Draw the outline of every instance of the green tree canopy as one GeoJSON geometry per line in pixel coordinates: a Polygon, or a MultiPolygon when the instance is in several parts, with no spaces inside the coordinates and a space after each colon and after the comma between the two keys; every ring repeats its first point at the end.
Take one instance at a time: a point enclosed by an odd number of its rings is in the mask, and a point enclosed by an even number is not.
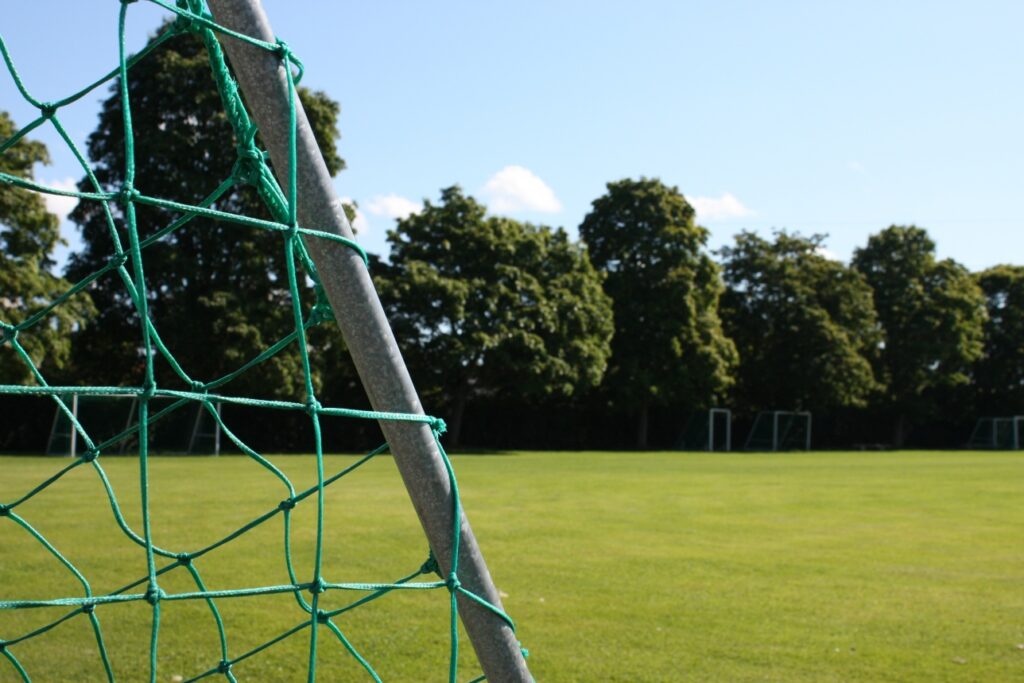
{"type": "MultiPolygon", "coordinates": [[[[47,211],[43,195],[0,182],[0,322],[15,326],[44,310],[50,302],[70,288],[70,284],[49,271],[53,267],[52,252],[60,241],[58,218],[47,211]]],[[[82,326],[95,311],[87,295],[79,294],[55,309],[38,322],[19,334],[18,341],[44,376],[65,366],[71,351],[71,331],[82,326]]],[[[28,180],[33,180],[35,165],[49,163],[48,152],[42,143],[22,137],[0,154],[0,172],[28,180]]],[[[0,331],[0,383],[22,383],[32,380],[32,371],[0,331]]],[[[0,146],[16,135],[17,127],[6,112],[0,112],[0,146]]]]}
{"type": "Polygon", "coordinates": [[[888,389],[890,408],[896,417],[894,441],[898,447],[904,444],[909,420],[931,411],[934,391],[968,383],[971,366],[982,355],[985,309],[983,294],[966,269],[951,259],[938,260],[935,256],[935,244],[923,228],[894,225],[870,237],[866,246],[855,251],[852,266],[864,275],[872,289],[884,337],[876,369],[888,389]]]}
{"type": "MultiPolygon", "coordinates": [[[[165,343],[194,379],[209,381],[233,371],[293,330],[283,242],[279,234],[207,219],[195,219],[144,250],[145,270],[152,298],[149,309],[165,343]]],[[[233,134],[213,78],[205,47],[196,35],[184,31],[128,71],[136,170],[135,187],[144,194],[196,205],[235,174],[238,142],[233,134]]],[[[113,270],[93,284],[92,293],[101,311],[99,325],[77,343],[76,362],[84,382],[138,383],[143,365],[138,350],[140,322],[124,284],[113,270]]],[[[119,191],[126,177],[122,102],[115,81],[111,96],[103,103],[98,126],[88,139],[88,150],[98,182],[105,191],[119,191]]],[[[84,249],[70,258],[68,277],[81,279],[107,264],[115,253],[110,229],[101,203],[82,201],[70,217],[82,227],[84,249]]],[[[233,390],[275,396],[301,395],[302,374],[297,350],[293,345],[235,381],[233,390]]],[[[298,92],[332,175],[345,166],[336,149],[339,105],[324,94],[300,88],[298,92]]],[[[212,205],[222,211],[270,219],[254,188],[240,181],[212,205]]],[[[136,204],[137,220],[142,239],[153,234],[180,216],[159,209],[136,204]]],[[[123,218],[117,206],[110,204],[121,243],[128,244],[123,218]]],[[[166,365],[157,364],[159,382],[174,382],[174,375],[166,365]]],[[[84,178],[79,187],[93,190],[84,178]]],[[[318,329],[313,336],[334,333],[318,329]]]]}
{"type": "Polygon", "coordinates": [[[565,232],[485,215],[485,208],[455,186],[442,190],[440,204],[425,203],[424,210],[399,221],[396,230],[389,232],[390,264],[377,282],[399,339],[425,396],[448,404],[451,417],[450,439],[457,444],[465,402],[475,395],[509,393],[521,396],[570,396],[581,389],[598,385],[605,369],[612,332],[611,305],[601,288],[600,279],[581,247],[570,242],[565,232]]]}
{"type": "Polygon", "coordinates": [[[614,402],[637,410],[637,447],[646,447],[649,406],[675,404],[685,408],[707,408],[730,387],[736,359],[735,346],[723,333],[717,307],[722,288],[719,269],[705,251],[708,231],[695,224],[695,212],[678,189],[651,178],[608,183],[606,194],[596,199],[580,227],[580,236],[587,245],[593,264],[605,274],[604,289],[614,302],[615,338],[606,384],[614,402]]]}
{"type": "Polygon", "coordinates": [[[824,235],[803,236],[780,230],[770,242],[749,231],[738,234],[734,246],[722,248],[727,289],[722,302],[722,314],[726,330],[739,349],[740,365],[737,395],[739,405],[753,410],[782,409],[812,410],[865,405],[877,386],[870,361],[880,340],[871,291],[861,274],[821,253],[824,235]]]}
{"type": "Polygon", "coordinates": [[[976,274],[975,279],[984,294],[988,314],[984,329],[984,355],[977,361],[974,372],[979,406],[988,414],[1019,414],[1024,412],[1024,266],[999,265],[976,274]]]}

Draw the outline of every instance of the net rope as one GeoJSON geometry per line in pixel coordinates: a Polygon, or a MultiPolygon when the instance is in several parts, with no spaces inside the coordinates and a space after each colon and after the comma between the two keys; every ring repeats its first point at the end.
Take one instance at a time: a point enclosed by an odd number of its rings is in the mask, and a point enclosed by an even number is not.
{"type": "Polygon", "coordinates": [[[0,319],[0,346],[9,346],[29,369],[35,385],[0,385],[0,394],[49,397],[72,425],[84,447],[81,455],[17,498],[0,502],[0,522],[17,525],[79,583],[80,594],[41,600],[5,600],[0,592],[0,610],[65,607],[69,609],[54,621],[22,634],[0,634],[0,654],[24,682],[33,680],[17,655],[19,645],[43,636],[68,620],[88,620],[107,681],[116,680],[100,617],[106,606],[129,602],[148,602],[152,613],[149,641],[149,681],[156,681],[162,604],[174,601],[203,601],[208,608],[220,640],[220,660],[187,681],[219,676],[236,682],[233,666],[309,629],[308,681],[315,680],[320,630],[325,629],[374,681],[382,679],[336,623],[341,615],[396,591],[447,591],[450,612],[449,681],[456,681],[459,650],[456,598],[459,594],[493,611],[514,630],[514,623],[501,609],[463,587],[458,578],[461,505],[455,474],[440,441],[445,422],[428,415],[390,413],[320,405],[315,393],[306,333],[311,327],[335,320],[305,243],[307,239],[333,240],[357,251],[368,264],[366,253],[353,240],[298,225],[296,206],[296,88],[304,68],[285,42],[267,43],[218,26],[201,0],[147,0],[176,15],[176,19],[138,54],[126,54],[125,23],[132,0],[122,0],[118,17],[119,63],[116,68],[68,97],[48,103],[31,96],[0,34],[0,50],[8,72],[24,100],[39,111],[39,116],[0,143],[0,156],[41,126],[50,124],[80,164],[91,191],[70,191],[49,187],[20,176],[0,172],[0,182],[24,190],[96,202],[103,208],[113,250],[106,265],[80,280],[19,323],[0,319]],[[433,555],[403,578],[382,583],[331,582],[323,575],[325,490],[389,448],[386,442],[332,476],[326,475],[320,425],[322,416],[427,423],[431,428],[449,478],[454,516],[449,576],[442,576],[433,555]],[[206,383],[193,379],[165,345],[147,310],[148,293],[143,257],[146,249],[199,216],[283,235],[294,330],[232,372],[206,383]],[[197,34],[205,44],[218,89],[238,145],[234,171],[198,205],[143,194],[134,187],[135,167],[128,70],[171,38],[187,31],[197,34]],[[288,493],[279,503],[217,541],[193,550],[167,549],[154,544],[149,501],[149,432],[153,425],[180,408],[199,403],[240,451],[279,480],[288,493]],[[142,386],[50,386],[18,337],[45,323],[53,311],[103,276],[118,276],[138,312],[145,367],[142,386]],[[108,593],[95,594],[87,577],[18,510],[80,466],[91,468],[101,483],[118,527],[130,541],[145,550],[146,574],[108,593]],[[279,186],[268,165],[267,154],[256,145],[256,128],[245,108],[218,41],[225,34],[274,53],[284,64],[288,82],[290,171],[285,189],[279,186]],[[315,485],[299,491],[279,468],[233,433],[214,406],[219,403],[307,413],[312,426],[317,476],[315,485]],[[124,183],[117,192],[104,191],[87,160],[61,123],[60,110],[111,81],[118,83],[122,105],[125,145],[124,183]],[[289,583],[208,590],[200,568],[203,558],[279,516],[284,521],[284,562],[289,583]],[[226,598],[291,593],[305,616],[294,626],[243,653],[232,653],[218,603],[226,598]],[[293,344],[299,348],[306,401],[265,400],[233,395],[223,390],[230,382],[293,344]],[[95,396],[137,395],[138,419],[134,425],[103,441],[94,440],[70,409],[66,397],[72,393],[95,396]],[[138,441],[142,530],[133,529],[126,519],[100,456],[129,437],[138,441]],[[315,505],[316,535],[311,581],[300,581],[292,555],[292,513],[302,503],[315,505]],[[274,220],[234,214],[211,208],[219,198],[241,183],[254,186],[274,220]],[[145,239],[140,238],[134,206],[157,206],[180,216],[145,239]],[[156,385],[153,362],[158,353],[188,389],[170,389],[156,385]],[[186,572],[197,589],[173,594],[161,589],[160,578],[172,572],[186,572]],[[321,609],[321,598],[327,591],[355,591],[364,595],[337,609],[321,609]],[[303,310],[298,278],[307,277],[314,283],[315,303],[303,310]],[[116,227],[111,205],[120,205],[128,238],[125,246],[116,227]],[[173,400],[168,406],[152,412],[150,402],[157,398],[173,400]],[[419,578],[436,574],[436,581],[419,578]]]}

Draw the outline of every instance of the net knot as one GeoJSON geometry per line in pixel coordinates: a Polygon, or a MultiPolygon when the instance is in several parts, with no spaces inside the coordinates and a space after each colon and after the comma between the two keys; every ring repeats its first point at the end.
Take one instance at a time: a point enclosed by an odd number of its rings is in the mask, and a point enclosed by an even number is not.
{"type": "Polygon", "coordinates": [[[187,14],[179,14],[172,25],[172,29],[177,32],[189,32],[196,33],[202,28],[202,24],[196,21],[196,17],[192,14],[187,2],[179,0],[175,5],[181,9],[191,13],[187,14]]]}
{"type": "Polygon", "coordinates": [[[319,300],[313,307],[310,320],[311,324],[316,325],[322,322],[328,322],[334,320],[335,318],[333,310],[329,303],[325,300],[319,300]]]}
{"type": "Polygon", "coordinates": [[[191,387],[195,393],[207,393],[207,387],[205,383],[199,380],[193,380],[191,383],[191,387]]]}
{"type": "Polygon", "coordinates": [[[522,642],[518,642],[519,648],[520,646],[520,651],[524,658],[525,659],[529,658],[529,651],[526,647],[522,646],[522,642]]]}
{"type": "Polygon", "coordinates": [[[458,578],[456,572],[450,573],[445,582],[446,585],[449,591],[455,591],[461,587],[461,583],[458,578]]]}
{"type": "Polygon", "coordinates": [[[296,506],[296,502],[294,498],[286,498],[279,503],[278,508],[283,511],[291,510],[296,506]]]}
{"type": "Polygon", "coordinates": [[[283,40],[276,39],[277,46],[274,52],[279,58],[287,64],[296,66],[296,72],[293,77],[294,84],[298,84],[302,79],[304,72],[304,67],[302,63],[294,54],[283,40]]]}
{"type": "Polygon", "coordinates": [[[431,550],[429,551],[427,560],[423,564],[420,569],[420,574],[436,574],[440,577],[440,568],[431,550]]]}
{"type": "Polygon", "coordinates": [[[126,183],[116,195],[118,202],[126,205],[141,196],[139,192],[130,184],[126,183]]]}
{"type": "Polygon", "coordinates": [[[316,612],[316,619],[318,623],[326,623],[330,620],[330,615],[325,611],[319,608],[316,612]]]}
{"type": "Polygon", "coordinates": [[[142,389],[141,399],[150,400],[156,395],[157,387],[155,383],[151,380],[147,380],[142,389]]]}
{"type": "Polygon", "coordinates": [[[188,553],[183,552],[177,554],[176,557],[178,563],[183,566],[187,566],[191,564],[193,557],[188,553]]]}
{"type": "Polygon", "coordinates": [[[439,436],[445,433],[447,429],[447,426],[444,420],[440,418],[432,418],[430,425],[435,434],[439,436]]]}
{"type": "Polygon", "coordinates": [[[20,330],[16,327],[11,326],[2,337],[4,342],[16,340],[19,334],[20,330]]]}
{"type": "Polygon", "coordinates": [[[144,597],[145,601],[151,605],[155,606],[162,599],[166,597],[166,593],[158,586],[152,584],[147,590],[144,597]]]}
{"type": "Polygon", "coordinates": [[[312,416],[319,414],[323,407],[321,403],[315,398],[311,398],[307,400],[305,409],[308,414],[312,416]]]}
{"type": "Polygon", "coordinates": [[[123,267],[127,263],[129,256],[127,252],[123,252],[114,255],[108,262],[112,267],[117,268],[123,267]]]}
{"type": "Polygon", "coordinates": [[[95,604],[89,603],[82,606],[82,612],[86,614],[92,614],[95,610],[95,604]]]}
{"type": "Polygon", "coordinates": [[[0,517],[4,517],[9,515],[10,510],[9,506],[4,504],[0,504],[0,517]]]}
{"type": "Polygon", "coordinates": [[[39,108],[42,116],[47,119],[51,119],[56,113],[58,109],[57,105],[49,102],[46,102],[41,104],[39,108]]]}
{"type": "Polygon", "coordinates": [[[232,663],[227,660],[222,660],[218,663],[217,670],[219,673],[226,674],[231,671],[232,663]]]}
{"type": "MultiPolygon", "coordinates": [[[[238,160],[259,163],[266,161],[267,157],[266,152],[258,148],[255,144],[254,137],[248,136],[244,143],[240,144],[237,150],[238,160]]],[[[254,135],[257,129],[254,125],[250,130],[254,135]]]]}
{"type": "Polygon", "coordinates": [[[326,585],[322,577],[318,577],[309,585],[309,591],[313,594],[318,594],[322,593],[326,591],[326,585]]]}
{"type": "Polygon", "coordinates": [[[89,449],[80,456],[83,463],[88,463],[92,462],[97,459],[100,454],[98,450],[94,449],[89,449]]]}
{"type": "Polygon", "coordinates": [[[292,61],[292,54],[289,47],[286,42],[278,38],[276,42],[277,46],[275,53],[283,60],[292,61]]]}
{"type": "Polygon", "coordinates": [[[7,648],[7,642],[5,641],[0,640],[0,653],[6,652],[7,648]]]}
{"type": "Polygon", "coordinates": [[[237,158],[232,171],[232,176],[239,182],[255,186],[259,184],[262,173],[262,169],[267,157],[265,153],[257,148],[253,140],[249,138],[243,143],[239,145],[236,151],[237,158]]]}

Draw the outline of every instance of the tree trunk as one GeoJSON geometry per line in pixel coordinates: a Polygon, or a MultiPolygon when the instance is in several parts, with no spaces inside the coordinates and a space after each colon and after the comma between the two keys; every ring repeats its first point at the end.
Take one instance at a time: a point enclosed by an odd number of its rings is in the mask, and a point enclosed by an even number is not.
{"type": "Polygon", "coordinates": [[[646,401],[641,404],[640,409],[637,426],[637,436],[636,447],[640,450],[646,450],[648,446],[648,435],[649,409],[646,401]]]}
{"type": "Polygon", "coordinates": [[[469,393],[468,387],[464,385],[460,385],[455,392],[455,397],[452,409],[450,424],[448,425],[446,442],[452,448],[460,446],[461,432],[465,408],[469,393]]]}
{"type": "Polygon", "coordinates": [[[897,416],[894,427],[893,440],[893,446],[898,449],[903,448],[906,438],[908,427],[907,418],[905,414],[901,413],[897,416]]]}

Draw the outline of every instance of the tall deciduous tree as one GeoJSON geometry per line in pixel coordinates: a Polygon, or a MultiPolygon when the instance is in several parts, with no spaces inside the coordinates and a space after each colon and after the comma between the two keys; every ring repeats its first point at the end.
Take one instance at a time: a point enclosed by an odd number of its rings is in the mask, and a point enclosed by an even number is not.
{"type": "Polygon", "coordinates": [[[465,403],[475,395],[509,393],[525,396],[568,396],[599,383],[606,366],[612,329],[610,302],[601,289],[600,278],[581,247],[570,242],[564,231],[524,224],[507,218],[486,216],[484,207],[455,186],[442,190],[440,204],[425,203],[424,210],[399,221],[397,228],[389,233],[390,265],[378,283],[397,335],[427,397],[447,404],[451,418],[450,440],[458,444],[465,403]]]}
{"type": "Polygon", "coordinates": [[[641,178],[608,183],[606,194],[595,200],[580,227],[580,235],[587,245],[594,265],[605,274],[605,291],[613,300],[615,327],[612,356],[606,382],[613,400],[637,413],[637,447],[646,448],[649,407],[672,404],[688,408],[707,408],[730,387],[736,359],[735,346],[723,333],[717,307],[722,288],[719,269],[705,251],[708,231],[695,223],[695,212],[676,187],[668,187],[658,180],[641,178]]]}
{"type": "Polygon", "coordinates": [[[737,235],[734,246],[722,248],[727,289],[722,302],[724,327],[739,349],[740,360],[737,391],[738,404],[750,409],[799,409],[812,410],[864,405],[877,386],[870,361],[880,339],[870,288],[861,274],[821,253],[824,235],[806,237],[781,231],[770,242],[749,231],[737,235]]]}
{"type": "MultiPolygon", "coordinates": [[[[209,381],[234,370],[291,331],[292,319],[282,235],[199,217],[144,250],[145,271],[151,296],[150,311],[165,343],[195,380],[209,381]]],[[[205,47],[196,35],[185,31],[128,71],[136,172],[135,188],[145,194],[190,204],[198,204],[235,171],[238,146],[213,79],[205,47]]],[[[138,383],[143,366],[139,351],[139,319],[124,284],[114,271],[95,282],[91,291],[101,311],[98,329],[83,337],[75,360],[86,382],[138,383]]],[[[98,126],[88,139],[88,149],[98,181],[105,191],[119,191],[125,179],[125,134],[122,121],[122,102],[115,82],[111,96],[103,103],[98,126]]],[[[71,257],[68,277],[80,280],[108,263],[115,253],[112,238],[101,204],[83,200],[70,217],[81,226],[84,249],[71,257]]],[[[233,389],[263,395],[294,396],[302,392],[302,370],[294,344],[234,382],[233,389]]],[[[339,105],[324,94],[300,88],[299,94],[330,172],[334,175],[345,166],[336,149],[339,105]]],[[[252,187],[239,183],[212,206],[218,210],[270,219],[252,187]]],[[[153,207],[136,204],[137,222],[143,239],[170,223],[179,216],[153,207]]],[[[120,207],[111,202],[120,242],[127,248],[128,240],[120,207]]],[[[160,382],[174,381],[170,367],[157,364],[160,382]]],[[[79,187],[93,190],[85,179],[79,187]]],[[[308,292],[308,281],[299,283],[308,292]]]]}
{"type": "Polygon", "coordinates": [[[890,407],[895,416],[894,443],[899,447],[905,442],[910,420],[929,413],[935,390],[947,389],[968,382],[971,365],[983,354],[984,298],[981,290],[964,267],[950,259],[938,260],[935,256],[935,244],[923,228],[894,225],[870,237],[866,246],[855,251],[852,265],[865,276],[872,289],[884,336],[883,347],[878,357],[877,372],[887,385],[890,407]]]}
{"type": "Polygon", "coordinates": [[[1024,414],[1024,266],[999,265],[976,274],[975,279],[983,292],[986,300],[987,318],[984,329],[984,355],[977,361],[974,372],[978,402],[983,411],[990,414],[1024,414]]]}
{"type": "MultiPolygon", "coordinates": [[[[37,313],[70,287],[69,283],[49,272],[53,267],[52,252],[60,240],[57,216],[48,212],[42,195],[0,181],[0,320],[10,325],[18,325],[37,313]]],[[[43,319],[20,333],[17,339],[38,369],[46,375],[52,370],[58,370],[66,364],[71,350],[71,332],[85,323],[94,311],[87,295],[79,294],[55,309],[43,319]]],[[[42,143],[23,138],[0,154],[0,172],[32,181],[34,165],[49,163],[48,152],[42,143]]],[[[0,343],[0,383],[23,383],[31,380],[32,372],[10,342],[0,343]]],[[[16,127],[7,112],[0,112],[0,145],[16,134],[16,127]]]]}

